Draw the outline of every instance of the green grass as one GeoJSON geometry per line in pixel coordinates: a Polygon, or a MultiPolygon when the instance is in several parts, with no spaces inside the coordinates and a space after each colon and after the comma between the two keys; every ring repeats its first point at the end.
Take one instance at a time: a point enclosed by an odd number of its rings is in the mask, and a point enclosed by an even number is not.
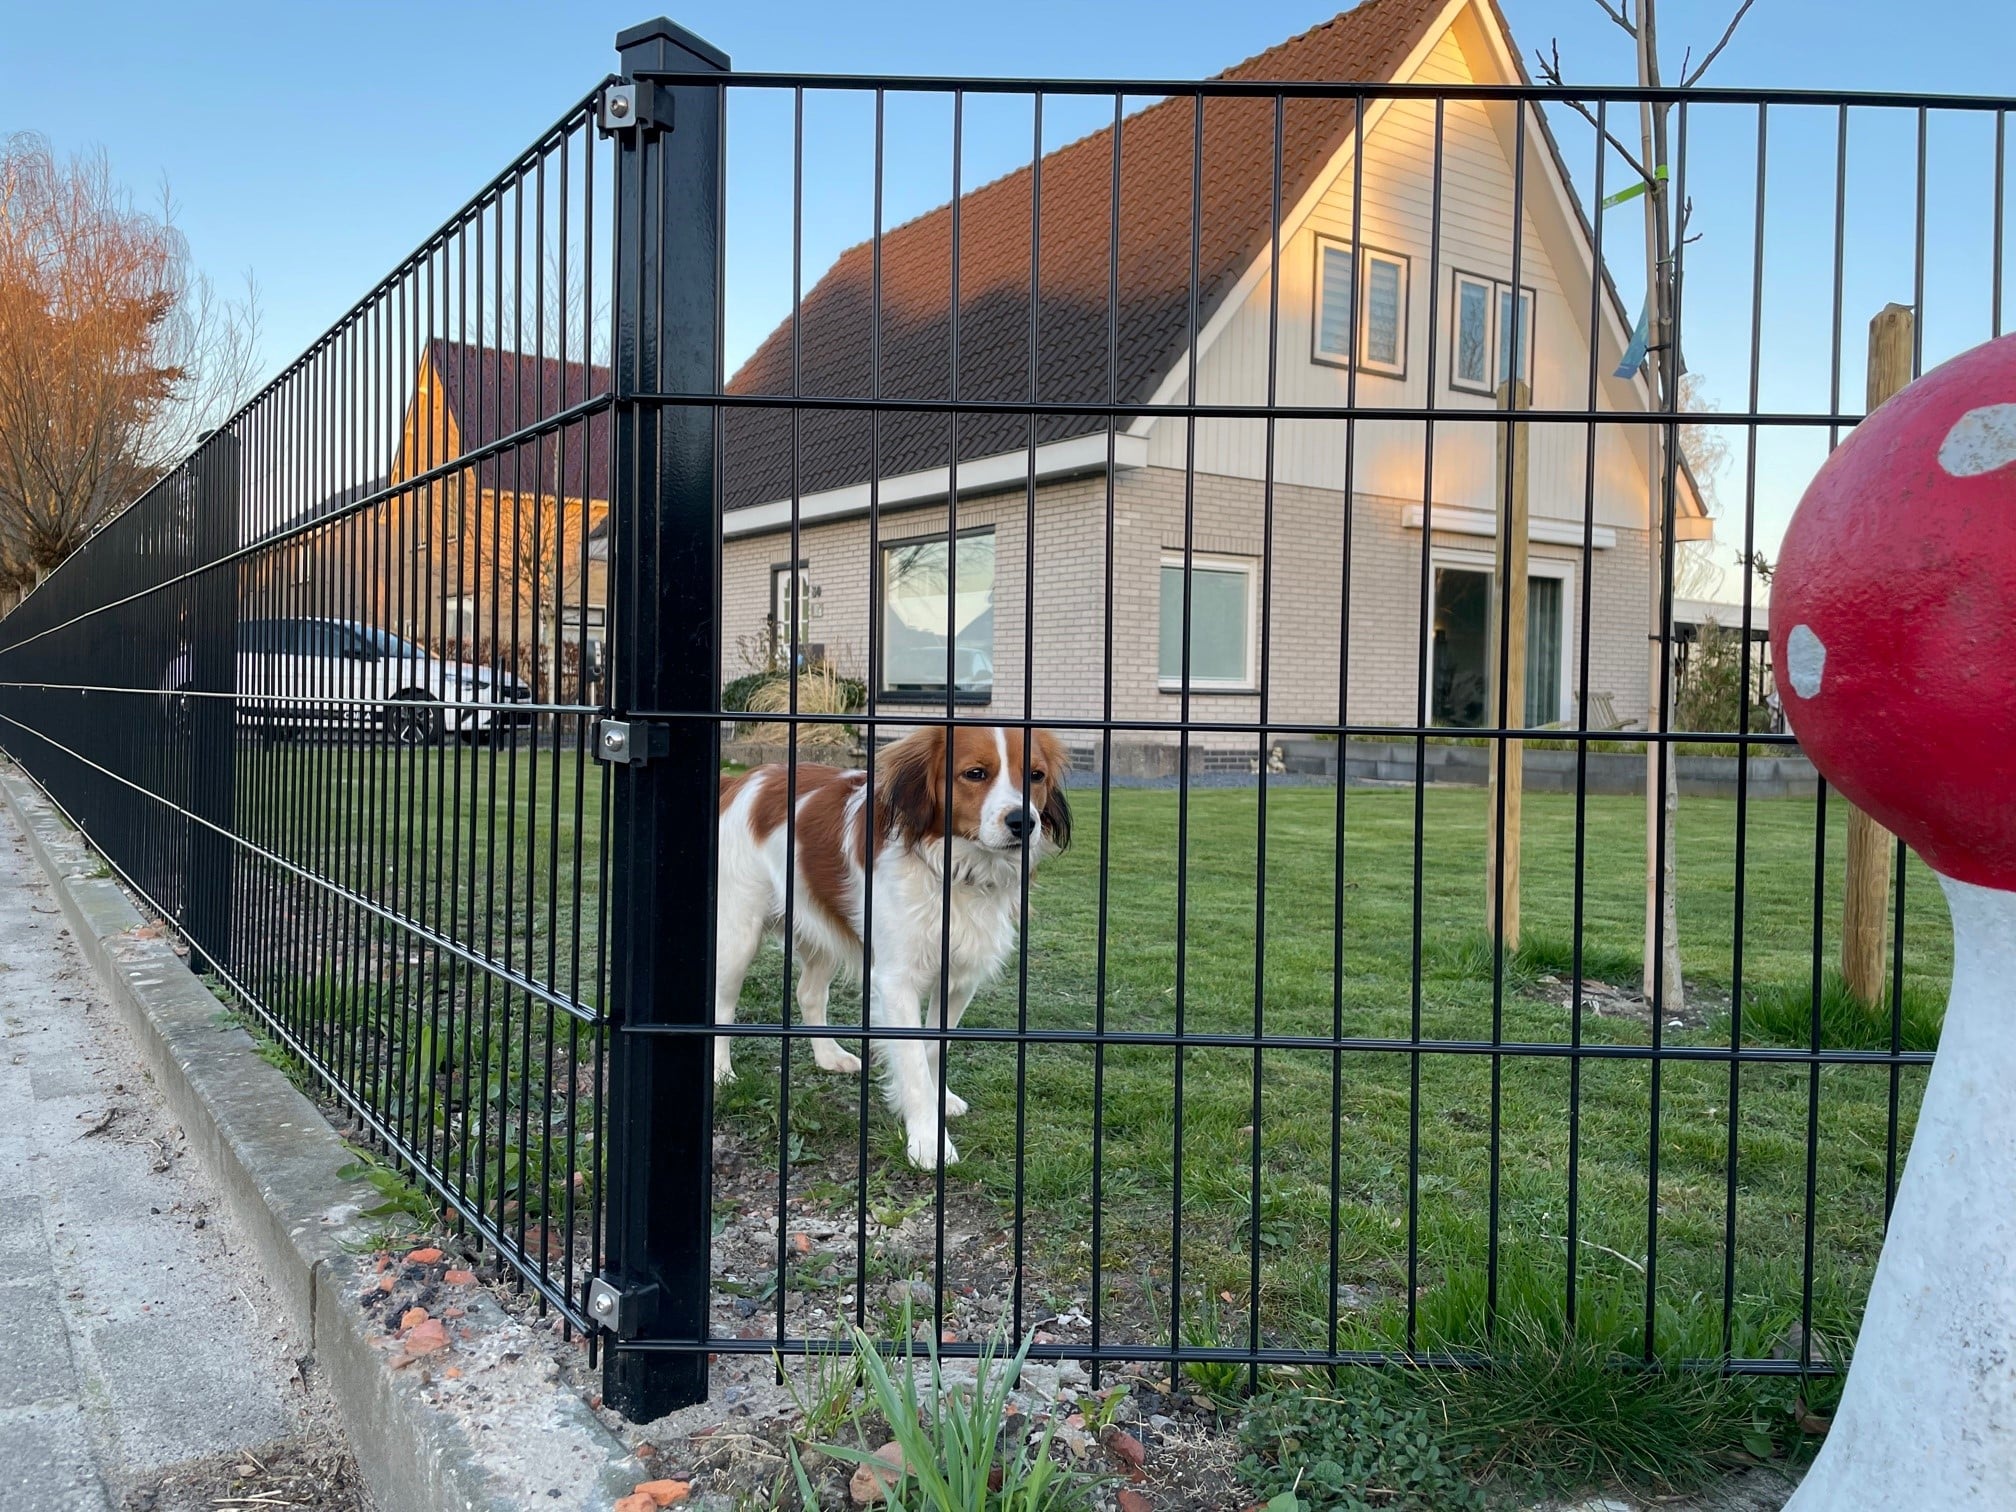
{"type": "MultiPolygon", "coordinates": [[[[1800,1317],[1809,1097],[1817,1091],[1815,1332],[1850,1335],[1881,1238],[1891,1073],[1885,1067],[1768,1065],[1661,1063],[1656,1264],[1649,1266],[1652,1066],[1642,1059],[1586,1059],[1577,1084],[1567,1057],[1426,1052],[1397,1051],[1241,1050],[1110,1046],[1101,1061],[1088,1046],[966,1046],[951,1050],[952,1081],[975,1111],[953,1129],[964,1159],[952,1178],[1012,1205],[1019,1181],[1031,1247],[1049,1274],[1090,1278],[1094,1120],[1103,1139],[1102,1278],[1108,1307],[1163,1297],[1155,1328],[1167,1338],[1171,1290],[1184,1299],[1175,1327],[1188,1338],[1205,1296],[1232,1295],[1217,1324],[1229,1344],[1247,1339],[1256,1305],[1262,1343],[1323,1348],[1330,1342],[1331,1214],[1337,1221],[1336,1280],[1354,1289],[1337,1322],[1342,1347],[1395,1347],[1409,1342],[1407,1232],[1419,1229],[1412,1342],[1469,1337],[1492,1315],[1486,1281],[1494,1241],[1502,1275],[1521,1274],[1558,1314],[1565,1291],[1571,1141],[1577,1188],[1578,1324],[1624,1354],[1657,1357],[1715,1357],[1724,1345],[1725,1238],[1734,1225],[1728,1332],[1737,1355],[1767,1355],[1800,1317]],[[1250,1158],[1254,1123],[1260,1128],[1258,1296],[1249,1261],[1256,1184],[1250,1158]],[[1179,1158],[1182,1267],[1170,1266],[1179,1158]],[[1732,1097],[1738,1109],[1733,1203],[1728,1169],[1732,1097]],[[1019,1145],[1014,1112],[1019,1078],[1029,1093],[1019,1145]]],[[[1330,1035],[1407,1041],[1415,1019],[1414,795],[1400,790],[1345,794],[1341,949],[1336,929],[1337,794],[1297,787],[1268,793],[1264,872],[1254,790],[1194,792],[1181,856],[1175,793],[1133,790],[1113,794],[1103,1016],[1113,1031],[1177,1028],[1203,1033],[1330,1035]]],[[[1501,996],[1483,924],[1485,795],[1450,787],[1426,793],[1421,864],[1419,1027],[1428,1040],[1564,1044],[1574,1030],[1564,998],[1575,915],[1573,798],[1533,793],[1525,802],[1525,948],[1506,961],[1501,996]]],[[[1735,931],[1735,805],[1691,798],[1680,807],[1680,930],[1693,1007],[1667,1046],[1728,1046],[1727,1000],[1740,949],[1747,1042],[1804,1045],[1811,1031],[1772,1006],[1811,997],[1815,805],[1797,801],[1752,804],[1747,821],[1744,928],[1735,931]]],[[[1033,894],[1026,1019],[1032,1029],[1090,1028],[1100,1019],[1099,799],[1076,795],[1078,848],[1046,866],[1033,894]]],[[[1643,871],[1643,801],[1590,798],[1582,911],[1584,977],[1636,986],[1643,871]]],[[[1915,859],[1909,868],[1906,1045],[1930,1044],[1951,956],[1942,898],[1915,859]]],[[[793,1128],[812,1152],[851,1144],[857,1089],[811,1071],[809,1054],[793,1074],[793,1128]]],[[[774,1078],[746,1066],[720,1107],[754,1137],[774,1139],[774,1078]]],[[[1588,1046],[1643,1046],[1652,1034],[1643,1019],[1584,1013],[1580,1034],[1588,1046]]],[[[744,992],[745,1019],[776,1019],[782,957],[767,951],[744,992]]],[[[977,1000],[968,1023],[1012,1026],[1020,1011],[1014,970],[977,1000]]],[[[1823,1015],[1822,1045],[1865,1048],[1867,1024],[1823,1015]]],[[[873,1158],[886,1169],[901,1163],[901,1138],[878,1110],[873,1158]]],[[[1899,1073],[1900,1130],[1908,1138],[1923,1071],[1899,1073]]],[[[1830,858],[1843,844],[1838,804],[1828,826],[1830,858]]]]}
{"type": "MultiPolygon", "coordinates": [[[[1075,850],[1047,864],[1033,891],[1025,1014],[1031,1027],[1188,1032],[1359,1037],[1403,1046],[1355,1051],[1213,1048],[956,1045],[950,1075],[974,1111],[953,1129],[964,1158],[951,1182],[1011,1209],[1019,1190],[1034,1259],[1090,1305],[1095,1125],[1104,1163],[1099,1208],[1103,1302],[1145,1337],[1194,1336],[1205,1296],[1231,1295],[1209,1327],[1242,1345],[1256,1322],[1263,1344],[1324,1348],[1331,1342],[1331,1222],[1336,1220],[1337,1344],[1377,1348],[1465,1336],[1493,1317],[1486,1273],[1526,1277],[1538,1307],[1560,1310],[1567,1280],[1570,1162],[1576,1181],[1578,1326],[1627,1356],[1666,1357],[1714,1357],[1728,1340],[1739,1355],[1767,1354],[1801,1316],[1809,1107],[1819,1138],[1813,1169],[1815,1333],[1850,1336],[1880,1241],[1893,1076],[1887,1067],[1663,1061],[1657,1147],[1651,1148],[1653,1065],[1637,1058],[1513,1055],[1405,1050],[1417,1024],[1426,1041],[1563,1046],[1577,1030],[1565,1005],[1577,924],[1574,798],[1530,793],[1525,801],[1524,944],[1501,963],[1484,929],[1486,795],[1432,787],[1424,794],[1416,918],[1415,794],[1405,790],[1347,790],[1301,787],[1267,791],[1264,866],[1255,790],[1118,790],[1104,816],[1096,789],[1079,788],[1075,850]],[[1263,1144],[1257,1184],[1258,1291],[1248,1261],[1256,1208],[1251,1128],[1263,1144]],[[1099,904],[1102,832],[1111,876],[1102,950],[1099,904]],[[1181,1269],[1170,1263],[1180,1161],[1181,1269]]],[[[574,755],[442,748],[413,753],[298,746],[241,755],[246,833],[591,1005],[605,773],[588,765],[577,829],[574,755]]],[[[1729,1046],[1731,985],[1741,971],[1743,1041],[1798,1048],[1812,1042],[1812,960],[1835,963],[1843,810],[1831,805],[1818,910],[1813,802],[1753,802],[1748,813],[1738,931],[1735,804],[1691,797],[1679,807],[1679,923],[1690,1001],[1667,1046],[1729,1046]]],[[[1580,915],[1583,977],[1635,987],[1643,912],[1643,801],[1589,798],[1580,915]]],[[[1950,940],[1937,884],[1915,859],[1909,864],[1902,1044],[1932,1047],[1950,964],[1950,940]]],[[[859,1088],[815,1072],[805,1049],[792,1074],[792,1179],[806,1188],[852,1162],[859,1088]]],[[[776,1080],[753,1043],[718,1113],[761,1149],[777,1140],[776,1080]]],[[[1823,973],[1819,1042],[1827,1048],[1888,1048],[1890,1012],[1854,1006],[1823,973]]],[[[875,1201],[929,1196],[878,1101],[870,1117],[875,1201]]],[[[399,1056],[417,1053],[399,1018],[441,991],[431,958],[376,984],[399,1056]]],[[[538,1035],[458,1073],[484,1072],[488,1117],[511,1117],[506,1089],[539,1068],[538,1035]]],[[[1652,1027],[1592,993],[1579,1033],[1591,1049],[1647,1045],[1652,1027]]],[[[745,986],[743,1018],[776,1021],[782,955],[770,948],[745,986]]],[[[1024,1012],[1013,967],[974,1003],[970,1024],[1012,1027],[1024,1012]]],[[[297,933],[298,981],[314,981],[342,952],[311,928],[297,933]]],[[[1924,1073],[1896,1074],[1897,1127],[1908,1138],[1924,1073]]],[[[851,1022],[859,1002],[843,987],[834,1016],[851,1022]]],[[[468,995],[466,967],[445,1000],[468,995]]]]}

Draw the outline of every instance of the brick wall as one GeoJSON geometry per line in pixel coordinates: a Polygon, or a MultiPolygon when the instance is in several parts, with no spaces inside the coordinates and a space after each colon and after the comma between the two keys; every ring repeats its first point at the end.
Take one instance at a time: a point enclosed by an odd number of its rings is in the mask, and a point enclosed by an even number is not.
{"type": "MultiPolygon", "coordinates": [[[[1020,489],[960,501],[958,529],[992,527],[995,535],[995,711],[1020,718],[1023,704],[1025,600],[1034,607],[1031,712],[1039,719],[1099,720],[1105,707],[1107,490],[1104,477],[1040,485],[1033,579],[1026,573],[1028,494],[1020,489]]],[[[1120,473],[1113,488],[1113,718],[1136,723],[1177,722],[1182,700],[1158,687],[1160,568],[1165,557],[1182,555],[1187,514],[1194,554],[1262,562],[1268,526],[1268,495],[1258,481],[1199,473],[1189,487],[1181,470],[1150,468],[1120,473]]],[[[1272,497],[1273,564],[1266,600],[1269,715],[1277,723],[1328,724],[1337,720],[1345,573],[1343,496],[1337,491],[1278,483],[1272,497]]],[[[1360,495],[1353,512],[1349,570],[1349,717],[1352,723],[1409,724],[1416,717],[1422,532],[1401,525],[1407,501],[1360,495]]],[[[1591,687],[1611,695],[1620,716],[1641,717],[1646,707],[1646,540],[1643,532],[1619,528],[1616,546],[1593,552],[1591,687]]],[[[849,672],[865,676],[869,644],[870,534],[866,518],[803,526],[798,555],[809,564],[814,616],[803,636],[849,672]]],[[[750,670],[736,645],[758,648],[767,634],[772,569],[792,556],[788,532],[728,541],[724,561],[724,677],[750,670]]],[[[1582,591],[1579,547],[1533,543],[1531,559],[1572,564],[1564,592],[1570,662],[1563,687],[1574,688],[1582,591]]],[[[1189,702],[1192,722],[1257,723],[1261,701],[1255,694],[1195,693],[1189,702]]],[[[883,513],[878,532],[883,543],[945,531],[948,512],[941,506],[883,513]]],[[[1489,558],[1491,538],[1436,533],[1435,548],[1460,560],[1489,558]]],[[[1255,746],[1253,733],[1195,733],[1192,743],[1211,748],[1255,746]]],[[[1117,732],[1116,742],[1167,742],[1168,735],[1117,732]]]]}

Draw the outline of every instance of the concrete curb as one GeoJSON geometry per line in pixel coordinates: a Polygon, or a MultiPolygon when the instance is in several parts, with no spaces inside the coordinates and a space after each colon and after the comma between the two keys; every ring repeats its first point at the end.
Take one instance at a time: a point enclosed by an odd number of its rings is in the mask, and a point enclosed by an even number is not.
{"type": "Polygon", "coordinates": [[[603,1512],[648,1474],[577,1396],[554,1380],[554,1366],[529,1345],[528,1329],[477,1288],[470,1288],[458,1334],[482,1347],[454,1354],[465,1376],[444,1384],[413,1370],[394,1372],[375,1343],[373,1319],[358,1305],[373,1268],[359,1249],[370,1229],[361,1214],[379,1200],[368,1184],[336,1174],[355,1158],[316,1108],[267,1060],[244,1028],[220,1020],[221,1004],[175,952],[165,926],[150,922],[90,852],[59,809],[11,763],[0,763],[0,794],[23,829],[74,934],[132,1032],[159,1090],[223,1191],[295,1327],[324,1373],[362,1471],[384,1512],[513,1512],[531,1506],[603,1512]]]}

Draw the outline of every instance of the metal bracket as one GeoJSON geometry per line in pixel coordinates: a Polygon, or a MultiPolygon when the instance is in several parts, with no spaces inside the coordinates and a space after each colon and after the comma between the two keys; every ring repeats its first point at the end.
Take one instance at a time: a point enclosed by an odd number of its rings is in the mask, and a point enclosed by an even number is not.
{"type": "Polygon", "coordinates": [[[664,725],[642,724],[612,719],[603,719],[598,723],[595,750],[597,758],[603,761],[641,766],[653,759],[667,756],[670,750],[669,731],[664,725]]]}
{"type": "Polygon", "coordinates": [[[604,89],[600,104],[598,125],[605,136],[637,126],[666,132],[673,128],[673,98],[669,89],[648,80],[613,84],[604,89]]]}
{"type": "Polygon", "coordinates": [[[656,1291],[656,1286],[648,1285],[625,1291],[603,1277],[591,1279],[589,1295],[589,1314],[600,1326],[613,1333],[620,1339],[634,1337],[639,1327],[639,1318],[645,1303],[656,1291]]]}

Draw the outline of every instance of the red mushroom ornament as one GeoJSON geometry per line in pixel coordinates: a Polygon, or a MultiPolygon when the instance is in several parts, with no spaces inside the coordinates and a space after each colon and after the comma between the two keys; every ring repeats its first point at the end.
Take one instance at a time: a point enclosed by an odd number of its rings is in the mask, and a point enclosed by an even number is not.
{"type": "Polygon", "coordinates": [[[1844,1391],[1829,1437],[1788,1510],[2016,1508],[2016,335],[1975,348],[1912,383],[1862,422],[1815,475],[1788,530],[1772,589],[1774,668],[1792,730],[1829,783],[1907,842],[1940,876],[1953,918],[1955,965],[1949,1008],[1844,1391]]]}

